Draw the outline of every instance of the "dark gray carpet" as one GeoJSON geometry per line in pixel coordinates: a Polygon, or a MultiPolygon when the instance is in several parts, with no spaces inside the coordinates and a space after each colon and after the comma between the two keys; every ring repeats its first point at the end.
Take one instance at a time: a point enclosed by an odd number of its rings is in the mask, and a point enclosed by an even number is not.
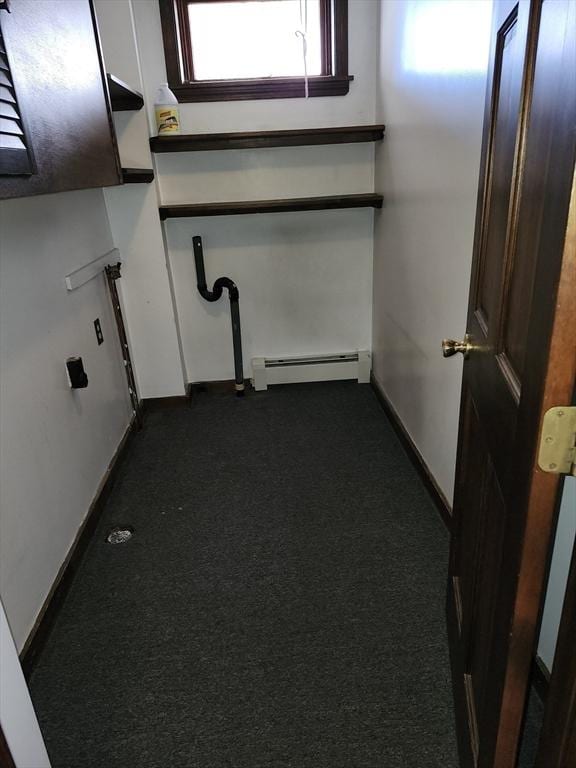
{"type": "Polygon", "coordinates": [[[152,413],[136,442],[31,681],[32,694],[55,768],[453,768],[457,765],[444,612],[448,536],[369,386],[349,383],[277,387],[241,400],[228,396],[199,395],[191,408],[152,413]],[[135,526],[135,538],[122,546],[104,543],[105,532],[117,522],[135,526]]]}
{"type": "Polygon", "coordinates": [[[536,761],[539,743],[540,734],[542,727],[545,707],[534,687],[531,687],[529,694],[520,746],[518,764],[518,768],[534,768],[536,761]]]}

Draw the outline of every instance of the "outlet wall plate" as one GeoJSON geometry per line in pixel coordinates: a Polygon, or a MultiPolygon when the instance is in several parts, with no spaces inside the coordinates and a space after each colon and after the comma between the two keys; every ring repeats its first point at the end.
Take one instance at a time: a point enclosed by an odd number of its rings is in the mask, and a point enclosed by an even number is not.
{"type": "Polygon", "coordinates": [[[72,389],[77,389],[86,388],[88,385],[88,378],[84,369],[82,357],[76,356],[71,356],[66,361],[66,365],[69,383],[72,389]]]}
{"type": "Polygon", "coordinates": [[[98,345],[100,345],[103,343],[104,339],[103,335],[99,318],[97,318],[94,322],[94,327],[98,345]]]}

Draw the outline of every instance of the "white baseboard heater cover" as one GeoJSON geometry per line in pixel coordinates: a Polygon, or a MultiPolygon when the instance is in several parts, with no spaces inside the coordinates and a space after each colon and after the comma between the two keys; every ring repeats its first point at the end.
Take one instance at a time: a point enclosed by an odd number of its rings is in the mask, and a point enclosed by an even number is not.
{"type": "Polygon", "coordinates": [[[360,383],[370,383],[371,355],[367,350],[358,352],[300,357],[265,358],[252,358],[252,384],[255,390],[259,391],[266,390],[269,385],[292,383],[355,379],[360,383]]]}

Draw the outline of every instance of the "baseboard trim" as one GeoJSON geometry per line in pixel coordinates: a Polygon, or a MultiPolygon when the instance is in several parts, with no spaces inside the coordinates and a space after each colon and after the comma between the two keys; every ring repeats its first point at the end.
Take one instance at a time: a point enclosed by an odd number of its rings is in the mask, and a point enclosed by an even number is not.
{"type": "Polygon", "coordinates": [[[382,389],[375,376],[371,372],[370,383],[380,404],[387,416],[407,455],[423,482],[446,528],[450,532],[452,521],[452,513],[450,504],[439,487],[428,466],[403,424],[400,418],[382,389]]]}
{"type": "MultiPolygon", "coordinates": [[[[217,394],[236,394],[236,383],[234,379],[228,380],[221,380],[201,382],[192,382],[188,384],[189,391],[191,399],[202,393],[217,394]]],[[[245,379],[244,382],[246,392],[251,389],[250,381],[245,379]]]]}
{"type": "Polygon", "coordinates": [[[184,406],[189,402],[191,394],[190,388],[188,385],[186,394],[164,397],[146,398],[141,401],[144,414],[154,411],[164,410],[174,408],[178,408],[184,406]]]}
{"type": "Polygon", "coordinates": [[[85,552],[97,526],[108,498],[116,481],[120,469],[130,451],[134,436],[138,430],[137,420],[133,417],[123,436],[117,449],[99,485],[92,502],[49,592],[20,654],[20,659],[25,676],[28,680],[52,630],[55,621],[68,593],[85,552]]]}
{"type": "Polygon", "coordinates": [[[541,658],[537,655],[533,658],[532,669],[532,684],[542,702],[545,703],[547,699],[550,682],[550,672],[541,658]]]}

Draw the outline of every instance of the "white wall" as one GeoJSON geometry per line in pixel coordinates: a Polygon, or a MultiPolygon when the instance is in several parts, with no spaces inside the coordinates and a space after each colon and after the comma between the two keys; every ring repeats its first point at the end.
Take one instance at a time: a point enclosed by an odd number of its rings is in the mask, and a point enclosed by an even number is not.
{"type": "MultiPolygon", "coordinates": [[[[156,185],[139,184],[106,189],[104,193],[114,242],[121,252],[123,260],[122,295],[139,395],[144,398],[184,394],[184,375],[169,267],[167,262],[158,210],[159,200],[156,185]]],[[[131,0],[95,0],[95,6],[106,69],[137,90],[143,90],[138,50],[136,41],[131,0]]],[[[151,168],[152,162],[148,141],[149,135],[147,115],[145,109],[138,111],[116,112],[114,118],[122,167],[151,168]]]]}
{"type": "Polygon", "coordinates": [[[538,646],[538,654],[550,671],[552,667],[568,575],[574,546],[576,538],[576,478],[568,477],[565,481],[553,554],[538,646]]]}
{"type": "Polygon", "coordinates": [[[0,591],[17,646],[21,649],[73,540],[130,419],[131,412],[116,329],[104,276],[99,276],[71,293],[65,289],[64,275],[109,251],[113,246],[102,190],[88,190],[0,202],[0,422],[0,591]],[[64,361],[71,355],[82,355],[89,380],[87,389],[70,390],[64,361]],[[105,342],[98,347],[92,321],[100,317],[105,342]]]}
{"type": "Polygon", "coordinates": [[[385,142],[376,151],[376,191],[384,194],[384,208],[375,221],[373,362],[376,378],[402,420],[446,497],[451,501],[453,493],[462,361],[442,359],[439,345],[443,337],[460,338],[465,331],[480,153],[489,34],[490,4],[479,0],[468,2],[409,0],[381,3],[378,116],[387,126],[385,142]]]}
{"type": "MultiPolygon", "coordinates": [[[[350,0],[349,5],[349,71],[356,79],[351,83],[349,95],[341,97],[316,97],[308,99],[283,99],[181,104],[180,111],[183,133],[241,131],[365,124],[374,123],[375,101],[378,2],[371,0],[350,0]]],[[[158,3],[154,0],[136,0],[133,5],[148,109],[153,126],[153,101],[158,86],[167,79],[164,58],[158,3]]]]}
{"type": "Polygon", "coordinates": [[[106,189],[104,193],[115,245],[120,249],[123,259],[122,276],[122,291],[139,396],[143,398],[166,397],[185,394],[183,365],[169,270],[158,212],[158,196],[154,185],[141,184],[106,189]]]}
{"type": "Polygon", "coordinates": [[[0,601],[0,724],[16,766],[16,768],[50,768],[50,763],[20,664],[16,648],[12,638],[3,606],[0,601]]]}
{"type": "MultiPolygon", "coordinates": [[[[371,346],[371,317],[372,211],[355,211],[260,215],[169,221],[164,225],[188,381],[233,379],[230,324],[227,297],[215,305],[208,305],[197,295],[191,240],[196,233],[204,237],[208,280],[227,274],[239,284],[246,375],[251,356],[341,351],[371,346]]],[[[201,202],[291,197],[374,191],[374,148],[370,144],[329,147],[311,147],[156,155],[157,182],[162,202],[201,202]]],[[[183,132],[213,132],[362,124],[375,122],[376,26],[378,4],[369,0],[355,0],[350,5],[350,72],[356,76],[348,96],[305,99],[180,104],[183,132]]],[[[146,100],[153,131],[153,100],[158,85],[166,79],[158,4],[155,0],[140,0],[133,5],[146,100]]]]}
{"type": "Polygon", "coordinates": [[[233,357],[229,305],[227,297],[214,304],[204,301],[196,295],[196,275],[191,250],[191,234],[202,234],[208,284],[223,273],[239,284],[245,375],[250,375],[250,357],[269,355],[283,355],[370,349],[372,262],[372,211],[322,211],[317,212],[196,219],[194,225],[179,219],[169,223],[167,238],[176,279],[175,286],[189,381],[223,380],[233,378],[233,357]]]}
{"type": "MultiPolygon", "coordinates": [[[[107,71],[138,91],[142,91],[142,80],[133,23],[132,5],[130,0],[94,0],[94,4],[105,67],[107,71]]],[[[147,126],[146,111],[119,111],[113,114],[120,155],[123,167],[150,167],[150,155],[147,140],[147,126]]]]}

